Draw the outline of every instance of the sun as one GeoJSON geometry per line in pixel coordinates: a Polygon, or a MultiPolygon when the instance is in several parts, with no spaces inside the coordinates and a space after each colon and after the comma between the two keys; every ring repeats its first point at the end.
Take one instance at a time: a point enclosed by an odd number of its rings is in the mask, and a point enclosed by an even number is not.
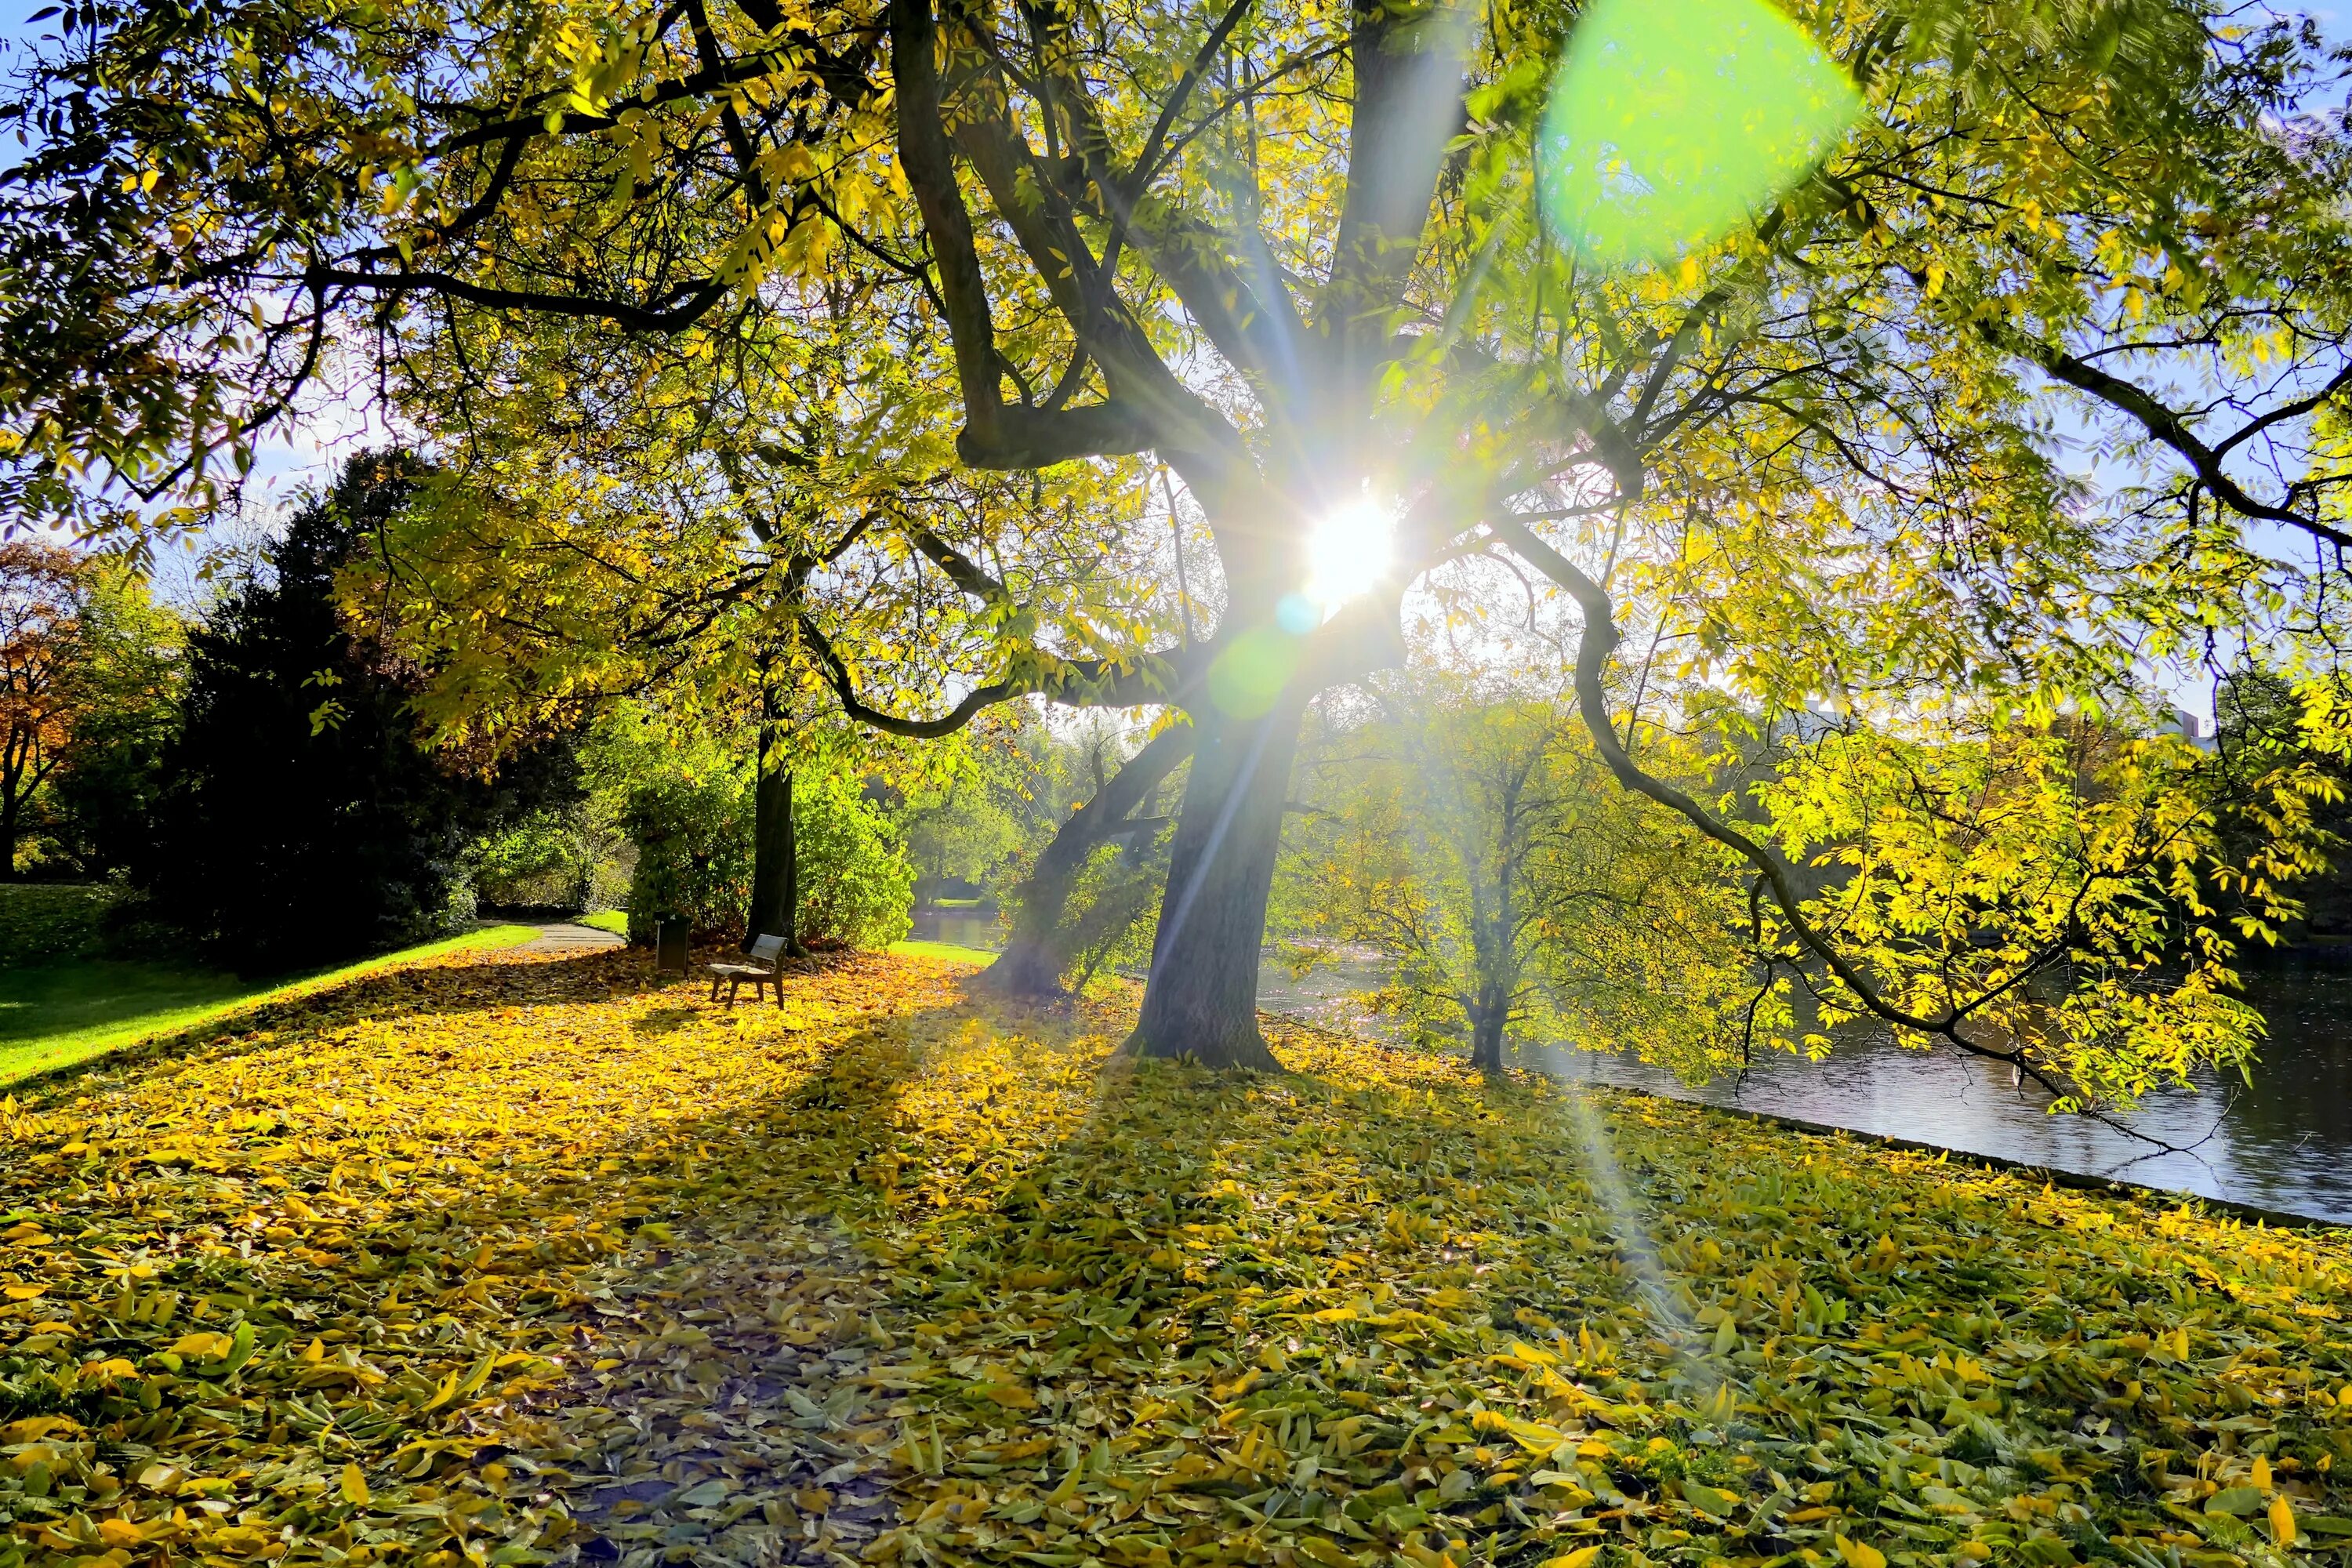
{"type": "Polygon", "coordinates": [[[1395,562],[1396,517],[1368,495],[1344,504],[1326,514],[1315,526],[1307,540],[1307,577],[1302,592],[1325,619],[1350,600],[1370,591],[1389,576],[1395,562]]]}

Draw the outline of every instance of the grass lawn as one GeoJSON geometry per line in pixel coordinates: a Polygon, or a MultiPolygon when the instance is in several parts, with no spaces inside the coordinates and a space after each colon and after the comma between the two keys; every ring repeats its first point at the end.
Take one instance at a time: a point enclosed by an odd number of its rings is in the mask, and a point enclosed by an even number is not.
{"type": "Polygon", "coordinates": [[[628,916],[626,910],[601,910],[579,916],[578,924],[625,936],[628,932],[628,916]]]}
{"type": "Polygon", "coordinates": [[[414,966],[327,992],[255,1031],[34,1087],[0,1121],[0,1562],[383,1563],[1001,1565],[1004,1568],[2341,1568],[2352,1532],[2352,1237],[2273,1230],[1632,1095],[1470,1074],[1462,1064],[1269,1023],[1289,1074],[1228,1076],[1109,1058],[1132,1023],[1132,994],[1043,1010],[972,1000],[950,964],[861,954],[792,976],[781,1007],[711,1007],[696,981],[656,986],[640,955],[597,952],[552,962],[414,966]]]}
{"type": "Polygon", "coordinates": [[[903,941],[891,944],[887,952],[896,956],[939,960],[958,963],[986,965],[993,962],[998,954],[992,951],[950,943],[927,941],[903,941]]]}
{"type": "Polygon", "coordinates": [[[261,1005],[304,994],[398,963],[452,953],[510,947],[537,934],[532,927],[514,925],[494,927],[325,971],[261,983],[196,966],[129,961],[83,960],[50,966],[0,971],[0,1085],[68,1066],[154,1036],[216,1021],[261,1005]]]}

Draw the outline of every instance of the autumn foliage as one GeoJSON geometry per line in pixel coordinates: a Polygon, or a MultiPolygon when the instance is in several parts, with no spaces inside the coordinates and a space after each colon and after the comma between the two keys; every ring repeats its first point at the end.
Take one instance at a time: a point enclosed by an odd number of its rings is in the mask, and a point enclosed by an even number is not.
{"type": "Polygon", "coordinates": [[[289,1009],[245,1033],[21,1092],[0,1114],[0,1563],[904,1563],[1634,1565],[1648,1563],[2273,1564],[2350,1540],[2352,1250],[2340,1236],[2284,1233],[1832,1139],[1799,1141],[1704,1109],[1523,1083],[1502,1090],[1452,1061],[1286,1029],[1294,1076],[1215,1076],[1176,1065],[1105,1066],[1129,1003],[1057,1017],[968,1002],[954,966],[868,956],[806,968],[776,1007],[712,1008],[617,955],[426,964],[289,1009]]]}
{"type": "Polygon", "coordinates": [[[25,811],[34,793],[58,765],[83,698],[76,679],[79,600],[87,569],[73,552],[28,538],[0,540],[0,880],[13,877],[15,854],[25,811]]]}

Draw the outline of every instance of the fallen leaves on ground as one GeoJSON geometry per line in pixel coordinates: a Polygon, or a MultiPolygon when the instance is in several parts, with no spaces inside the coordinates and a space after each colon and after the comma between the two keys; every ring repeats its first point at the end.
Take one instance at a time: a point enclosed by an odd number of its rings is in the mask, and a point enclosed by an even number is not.
{"type": "Polygon", "coordinates": [[[1276,1041],[1295,1076],[1222,1079],[1181,1067],[1105,1065],[1127,1019],[1111,1001],[1061,1017],[962,1001],[954,968],[919,960],[840,960],[788,982],[782,1005],[707,1006],[691,987],[648,990],[635,954],[425,968],[349,987],[256,1033],[58,1085],[0,1115],[0,1568],[19,1562],[1017,1563],[1146,1568],[1229,1563],[1627,1568],[1645,1563],[2174,1568],[2343,1557],[2352,1546],[2352,1249],[2341,1235],[2274,1231],[1633,1097],[1480,1080],[1453,1062],[1289,1028],[1276,1041]]]}

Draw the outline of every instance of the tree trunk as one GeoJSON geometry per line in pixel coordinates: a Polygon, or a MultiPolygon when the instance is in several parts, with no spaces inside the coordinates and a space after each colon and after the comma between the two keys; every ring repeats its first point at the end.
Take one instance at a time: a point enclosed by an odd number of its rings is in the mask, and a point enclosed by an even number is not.
{"type": "Polygon", "coordinates": [[[1501,1004],[1487,1004],[1481,1006],[1473,1021],[1473,1039],[1472,1060],[1474,1066],[1486,1072],[1499,1073],[1503,1068],[1502,1053],[1508,1006],[1501,1004]]]}
{"type": "Polygon", "coordinates": [[[799,957],[803,952],[797,932],[798,906],[796,850],[792,795],[793,775],[789,768],[769,763],[767,744],[762,743],[760,773],[755,786],[754,864],[744,941],[745,949],[761,933],[784,936],[787,954],[799,957]]]}
{"type": "Polygon", "coordinates": [[[1051,998],[1062,995],[1061,977],[1071,959],[1063,927],[1070,894],[1090,854],[1125,824],[1129,816],[1193,749],[1196,732],[1188,725],[1175,725],[1164,730],[1099,787],[1096,795],[1061,825],[1017,895],[1014,926],[1006,949],[978,979],[983,987],[1012,997],[1051,998]]]}
{"type": "Polygon", "coordinates": [[[1203,718],[1174,843],[1139,1025],[1121,1049],[1128,1055],[1167,1058],[1188,1057],[1210,1067],[1280,1070],[1256,1024],[1256,993],[1264,927],[1291,766],[1304,712],[1298,702],[1286,698],[1265,718],[1251,721],[1203,718]]]}
{"type": "Polygon", "coordinates": [[[12,794],[0,802],[0,881],[13,881],[15,878],[14,857],[19,835],[18,800],[12,794]]]}

